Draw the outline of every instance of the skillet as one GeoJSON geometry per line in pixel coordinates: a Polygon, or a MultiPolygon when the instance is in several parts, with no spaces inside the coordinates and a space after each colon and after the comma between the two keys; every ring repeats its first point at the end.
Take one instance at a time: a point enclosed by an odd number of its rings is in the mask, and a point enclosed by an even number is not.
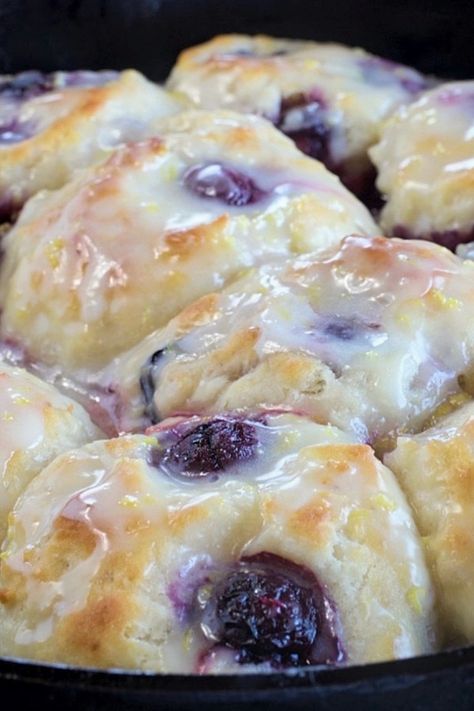
{"type": "MultiPolygon", "coordinates": [[[[267,33],[276,36],[338,41],[359,46],[386,57],[412,65],[421,71],[447,78],[472,78],[474,74],[474,3],[464,0],[425,0],[376,2],[369,0],[201,0],[0,0],[0,74],[32,68],[43,70],[86,68],[90,69],[134,67],[157,81],[165,78],[180,50],[222,32],[267,33]]],[[[299,709],[392,711],[417,709],[468,711],[474,707],[474,647],[406,660],[333,670],[308,668],[267,675],[201,677],[94,671],[0,659],[0,698],[10,699],[23,708],[43,707],[87,711],[137,708],[192,711],[223,708],[229,711],[242,708],[295,710],[299,709]]]]}

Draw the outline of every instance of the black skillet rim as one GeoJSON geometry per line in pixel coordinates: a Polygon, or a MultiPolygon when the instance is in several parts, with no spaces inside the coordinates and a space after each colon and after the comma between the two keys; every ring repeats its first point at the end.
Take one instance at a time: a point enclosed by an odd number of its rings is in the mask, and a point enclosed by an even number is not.
{"type": "Polygon", "coordinates": [[[271,673],[259,674],[251,673],[219,675],[206,675],[160,674],[149,672],[116,669],[106,670],[87,668],[78,668],[66,665],[39,663],[15,658],[0,658],[0,680],[45,685],[52,688],[85,688],[90,691],[129,690],[148,692],[180,693],[185,696],[203,692],[207,694],[227,692],[272,691],[276,689],[299,690],[321,687],[328,691],[366,684],[380,683],[389,687],[402,682],[405,686],[410,679],[415,683],[421,677],[425,678],[453,670],[465,671],[471,668],[474,676],[474,645],[426,655],[384,662],[335,668],[321,667],[303,667],[271,673]]]}

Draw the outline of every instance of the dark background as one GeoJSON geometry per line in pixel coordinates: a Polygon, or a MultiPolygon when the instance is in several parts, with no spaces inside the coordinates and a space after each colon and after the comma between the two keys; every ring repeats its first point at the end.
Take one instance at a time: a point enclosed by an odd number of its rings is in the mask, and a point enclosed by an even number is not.
{"type": "Polygon", "coordinates": [[[252,33],[263,31],[274,35],[340,41],[363,46],[376,53],[414,65],[419,69],[449,78],[474,78],[474,0],[417,0],[410,2],[387,0],[331,1],[304,0],[0,0],[0,72],[15,71],[26,68],[51,69],[135,67],[155,79],[164,79],[179,50],[189,45],[203,41],[220,32],[238,31],[252,33]]]}

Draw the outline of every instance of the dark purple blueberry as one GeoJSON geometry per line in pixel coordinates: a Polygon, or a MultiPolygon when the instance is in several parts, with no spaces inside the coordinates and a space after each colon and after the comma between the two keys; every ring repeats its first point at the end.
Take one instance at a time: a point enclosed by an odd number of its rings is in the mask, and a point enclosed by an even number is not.
{"type": "Polygon", "coordinates": [[[0,197],[0,225],[7,222],[12,223],[14,222],[19,211],[20,207],[14,199],[8,194],[4,194],[4,195],[0,197]]]}
{"type": "Polygon", "coordinates": [[[375,340],[381,332],[381,325],[377,323],[366,322],[356,318],[334,315],[332,316],[322,317],[320,325],[318,329],[325,335],[338,340],[345,341],[352,341],[356,339],[363,340],[375,340]]]}
{"type": "Polygon", "coordinates": [[[226,575],[215,584],[201,614],[201,627],[205,635],[216,644],[223,645],[236,651],[238,662],[242,664],[269,662],[276,668],[323,663],[334,663],[342,659],[343,651],[334,628],[334,612],[314,575],[307,569],[273,554],[265,552],[242,560],[226,575]]]}
{"type": "Polygon", "coordinates": [[[262,55],[263,54],[257,54],[253,51],[249,49],[238,49],[238,50],[226,52],[218,55],[218,60],[226,60],[226,61],[241,57],[242,58],[260,59],[264,59],[268,57],[277,57],[284,56],[288,54],[288,50],[284,49],[280,49],[270,53],[262,55]]]}
{"type": "Polygon", "coordinates": [[[332,132],[327,120],[327,106],[325,100],[316,89],[309,93],[297,93],[284,98],[281,103],[279,115],[275,123],[276,127],[293,140],[299,150],[313,158],[321,161],[331,171],[337,174],[345,186],[362,200],[373,213],[377,214],[382,205],[382,199],[376,188],[375,183],[376,174],[374,169],[365,169],[357,173],[343,162],[336,162],[331,151],[332,132]]]}
{"type": "Polygon", "coordinates": [[[160,420],[154,401],[154,396],[156,388],[156,376],[157,366],[167,348],[155,351],[141,368],[139,382],[141,391],[145,405],[144,410],[145,416],[149,419],[151,424],[157,424],[160,420]]]}
{"type": "Polygon", "coordinates": [[[460,229],[452,229],[441,231],[433,231],[417,235],[409,228],[403,225],[395,225],[392,231],[392,236],[397,238],[406,239],[418,239],[431,241],[454,251],[458,245],[474,241],[474,226],[470,229],[458,230],[460,229]]]}
{"type": "Polygon", "coordinates": [[[240,207],[256,203],[265,196],[265,192],[256,185],[250,177],[234,169],[229,168],[217,163],[211,163],[190,167],[184,175],[183,180],[185,186],[198,196],[209,199],[217,199],[231,206],[240,207]]]}
{"type": "Polygon", "coordinates": [[[297,93],[284,98],[281,103],[279,116],[275,125],[292,140],[302,152],[321,161],[330,167],[331,159],[329,147],[330,129],[326,121],[326,109],[324,101],[315,91],[309,94],[297,93]]]}
{"type": "Polygon", "coordinates": [[[410,228],[400,224],[394,226],[391,233],[393,237],[403,239],[417,239],[417,236],[412,232],[410,228]]]}
{"type": "Polygon", "coordinates": [[[34,134],[34,130],[31,122],[20,122],[18,119],[14,118],[13,119],[4,124],[0,124],[0,145],[8,145],[21,142],[33,136],[34,134]]]}
{"type": "Polygon", "coordinates": [[[402,65],[390,60],[374,56],[369,56],[362,59],[359,63],[365,81],[372,85],[381,87],[389,85],[397,84],[409,94],[416,95],[427,88],[427,83],[424,77],[412,68],[402,65]]]}
{"type": "Polygon", "coordinates": [[[117,79],[119,75],[119,72],[111,70],[96,71],[78,70],[77,71],[61,73],[61,79],[59,84],[69,88],[83,88],[101,86],[117,79]]]}
{"type": "Polygon", "coordinates": [[[343,164],[333,168],[333,171],[337,173],[345,186],[358,197],[361,202],[368,208],[377,221],[378,216],[385,203],[384,197],[377,188],[376,183],[377,174],[374,167],[370,167],[356,172],[343,164]]]}
{"type": "Polygon", "coordinates": [[[0,97],[3,98],[18,100],[27,100],[43,94],[52,90],[54,85],[54,75],[50,74],[45,74],[38,71],[25,71],[11,77],[0,79],[0,97]]]}
{"type": "Polygon", "coordinates": [[[252,58],[256,57],[256,55],[251,49],[241,49],[237,49],[232,51],[227,51],[217,55],[217,59],[227,61],[232,60],[239,57],[252,58]]]}
{"type": "Polygon", "coordinates": [[[186,427],[176,440],[164,450],[156,449],[153,454],[153,463],[162,467],[174,474],[193,479],[207,477],[216,478],[216,474],[221,473],[233,465],[249,460],[255,456],[258,444],[258,438],[255,424],[245,419],[219,417],[203,422],[191,428],[186,427]]]}
{"type": "Polygon", "coordinates": [[[357,332],[357,327],[355,323],[348,319],[339,319],[339,320],[331,322],[324,328],[324,333],[337,339],[345,341],[353,340],[357,332]]]}

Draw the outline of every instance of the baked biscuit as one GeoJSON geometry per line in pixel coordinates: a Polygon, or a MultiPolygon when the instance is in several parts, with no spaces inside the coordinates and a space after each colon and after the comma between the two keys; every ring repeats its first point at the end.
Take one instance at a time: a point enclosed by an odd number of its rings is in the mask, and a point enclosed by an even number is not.
{"type": "Polygon", "coordinates": [[[329,169],[338,173],[351,190],[359,194],[363,193],[371,173],[367,149],[378,140],[380,127],[385,118],[399,105],[411,101],[425,86],[425,79],[415,70],[343,45],[271,38],[266,36],[225,35],[184,51],[180,56],[168,80],[168,87],[178,92],[198,108],[226,108],[263,115],[294,140],[301,150],[324,162],[329,169]]]}
{"type": "Polygon", "coordinates": [[[60,393],[53,387],[21,369],[0,363],[0,543],[3,539],[6,531],[8,516],[17,498],[31,480],[51,461],[59,454],[72,448],[80,446],[101,436],[100,432],[92,423],[82,407],[60,393]]]}
{"type": "Polygon", "coordinates": [[[39,195],[28,203],[15,226],[3,240],[4,258],[1,271],[2,335],[20,342],[31,358],[68,369],[100,366],[163,324],[194,299],[217,288],[244,267],[290,254],[326,247],[351,232],[375,234],[377,229],[366,209],[323,166],[301,154],[292,143],[263,119],[226,112],[189,112],[164,121],[157,127],[158,137],[119,148],[107,162],[86,171],[59,191],[39,195]]]}
{"type": "Polygon", "coordinates": [[[139,139],[152,134],[151,125],[156,119],[181,110],[181,104],[164,90],[148,81],[136,71],[129,70],[122,72],[58,72],[47,75],[36,72],[24,72],[18,75],[0,77],[0,220],[9,219],[28,198],[43,188],[51,189],[60,187],[70,179],[74,171],[98,161],[110,154],[111,149],[127,141],[139,139]]]}
{"type": "Polygon", "coordinates": [[[386,197],[387,202],[381,213],[381,225],[385,234],[406,238],[428,239],[454,249],[458,244],[474,240],[474,203],[472,199],[474,183],[474,80],[444,84],[424,94],[412,105],[403,107],[388,121],[379,143],[369,151],[378,172],[377,186],[386,197]]]}
{"type": "Polygon", "coordinates": [[[59,457],[35,479],[15,507],[2,557],[0,585],[0,654],[92,667],[127,668],[174,673],[212,673],[264,671],[311,664],[365,663],[429,652],[435,645],[431,587],[412,516],[393,476],[375,457],[368,446],[350,443],[348,436],[291,414],[258,412],[247,416],[226,414],[210,418],[174,419],[148,433],[95,443],[59,457]]]}
{"type": "Polygon", "coordinates": [[[448,398],[462,396],[462,386],[471,391],[474,360],[474,336],[471,313],[474,308],[474,264],[460,260],[444,248],[425,242],[351,236],[324,254],[306,256],[253,270],[219,294],[208,294],[132,350],[117,359],[99,378],[104,390],[116,392],[115,413],[118,431],[139,429],[170,414],[261,406],[287,406],[301,410],[323,422],[331,423],[382,449],[390,445],[393,432],[419,429],[434,410],[448,398]]]}
{"type": "Polygon", "coordinates": [[[437,423],[434,427],[414,436],[403,436],[398,439],[396,448],[385,460],[395,473],[411,504],[425,548],[428,562],[431,568],[433,582],[437,593],[446,644],[465,644],[474,642],[474,613],[472,604],[474,593],[474,533],[472,523],[474,515],[474,403],[471,402],[437,423]]]}

